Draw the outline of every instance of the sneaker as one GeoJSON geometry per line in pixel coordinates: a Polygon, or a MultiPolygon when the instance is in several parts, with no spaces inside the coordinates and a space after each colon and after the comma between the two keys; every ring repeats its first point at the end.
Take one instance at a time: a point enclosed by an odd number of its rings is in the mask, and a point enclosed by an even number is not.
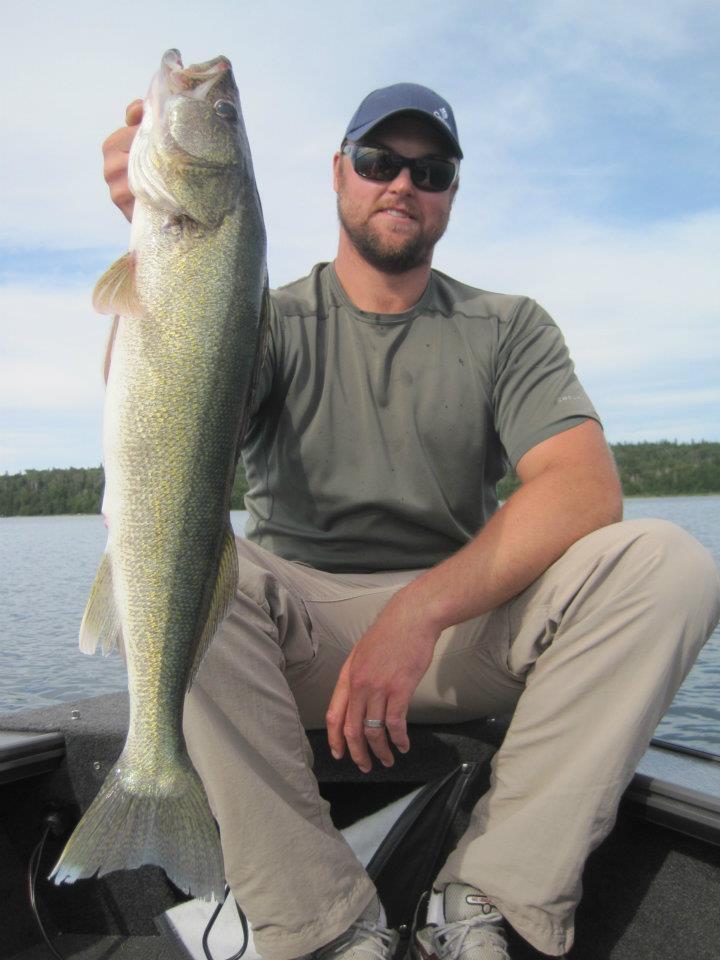
{"type": "Polygon", "coordinates": [[[432,891],[428,899],[427,906],[422,917],[423,899],[419,904],[408,954],[408,960],[510,960],[502,915],[486,895],[471,886],[451,882],[441,891],[432,891]]]}
{"type": "Polygon", "coordinates": [[[399,939],[398,933],[387,928],[385,912],[378,898],[376,896],[363,913],[351,926],[348,930],[330,943],[307,956],[306,960],[392,960],[397,950],[399,939]]]}

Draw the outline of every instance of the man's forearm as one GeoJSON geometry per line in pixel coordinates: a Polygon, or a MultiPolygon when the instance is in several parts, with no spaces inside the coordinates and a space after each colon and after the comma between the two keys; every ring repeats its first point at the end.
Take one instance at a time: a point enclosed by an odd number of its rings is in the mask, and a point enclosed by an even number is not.
{"type": "Polygon", "coordinates": [[[429,666],[440,633],[448,626],[473,619],[517,595],[537,578],[577,540],[596,529],[622,518],[621,490],[614,464],[599,424],[586,421],[534,446],[520,460],[517,467],[522,486],[468,545],[397,592],[354,647],[342,668],[326,714],[329,743],[335,757],[341,757],[347,747],[361,770],[370,770],[368,740],[373,753],[387,766],[394,762],[385,733],[401,752],[409,748],[406,717],[414,692],[429,666]],[[384,719],[385,727],[366,731],[363,720],[367,718],[384,719]]]}
{"type": "Polygon", "coordinates": [[[622,505],[619,489],[604,473],[594,477],[582,471],[568,474],[567,468],[558,466],[544,471],[520,487],[487,524],[475,539],[455,554],[414,581],[396,595],[395,602],[417,606],[438,631],[480,615],[507,601],[525,589],[576,541],[596,529],[621,519],[622,505]]]}

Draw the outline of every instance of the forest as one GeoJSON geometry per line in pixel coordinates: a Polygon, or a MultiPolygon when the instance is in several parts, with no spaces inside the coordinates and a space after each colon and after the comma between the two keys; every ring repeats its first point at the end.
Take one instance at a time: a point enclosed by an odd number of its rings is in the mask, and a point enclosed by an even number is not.
{"type": "MultiPolygon", "coordinates": [[[[620,475],[625,496],[670,496],[720,493],[720,442],[697,442],[685,443],[664,441],[611,445],[620,475]]],[[[102,467],[28,470],[18,474],[0,475],[0,517],[42,515],[99,513],[104,480],[102,467]]],[[[243,499],[247,486],[241,464],[235,479],[231,503],[231,509],[243,509],[243,499]]],[[[498,485],[498,497],[505,500],[519,484],[512,470],[498,485]]]]}
{"type": "MultiPolygon", "coordinates": [[[[707,441],[684,443],[673,441],[610,444],[618,468],[625,496],[676,496],[720,493],[720,443],[707,441]]],[[[499,499],[505,499],[518,487],[519,481],[511,470],[497,486],[499,499]]]]}

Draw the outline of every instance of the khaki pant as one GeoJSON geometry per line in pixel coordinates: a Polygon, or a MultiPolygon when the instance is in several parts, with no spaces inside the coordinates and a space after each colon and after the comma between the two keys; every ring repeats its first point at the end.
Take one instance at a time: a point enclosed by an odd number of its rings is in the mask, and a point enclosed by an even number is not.
{"type": "MultiPolygon", "coordinates": [[[[558,956],[570,948],[585,859],[612,827],[618,803],[655,728],[720,615],[720,581],[711,555],[686,532],[662,520],[641,520],[610,525],[578,541],[530,587],[500,609],[442,632],[431,667],[418,687],[408,717],[413,722],[456,721],[514,711],[508,734],[494,761],[491,786],[474,811],[470,827],[440,873],[439,882],[462,881],[484,890],[518,931],[540,951],[558,956]]],[[[213,644],[186,701],[185,728],[191,756],[203,780],[220,827],[228,883],[252,923],[256,945],[266,960],[290,960],[328,942],[354,922],[375,893],[370,879],[332,823],[311,771],[312,756],[303,728],[324,727],[324,714],[343,660],[392,595],[422,571],[332,575],[279,558],[245,540],[238,540],[241,571],[236,603],[213,644]]]]}

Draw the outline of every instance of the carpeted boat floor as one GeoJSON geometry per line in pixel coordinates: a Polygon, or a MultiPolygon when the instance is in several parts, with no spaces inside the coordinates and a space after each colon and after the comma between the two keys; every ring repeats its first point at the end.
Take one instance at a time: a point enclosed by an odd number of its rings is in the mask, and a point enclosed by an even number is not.
{"type": "MultiPolygon", "coordinates": [[[[99,937],[92,935],[63,935],[56,938],[53,943],[57,951],[67,960],[177,960],[178,955],[172,943],[161,936],[99,937]]],[[[36,945],[13,956],[7,960],[52,960],[52,955],[48,948],[44,945],[36,945]]]]}
{"type": "MultiPolygon", "coordinates": [[[[591,857],[584,878],[585,893],[577,917],[577,940],[568,960],[720,960],[720,848],[622,813],[613,832],[591,857]]],[[[50,950],[37,942],[38,936],[26,900],[26,865],[39,836],[44,802],[53,798],[85,809],[116,757],[126,729],[127,702],[121,694],[0,719],[0,728],[63,731],[67,747],[67,758],[58,769],[32,779],[2,784],[0,800],[0,960],[53,960],[50,950]]],[[[82,931],[60,934],[54,941],[66,960],[177,960],[174,941],[154,934],[154,919],[178,902],[178,896],[157,868],[145,867],[138,871],[124,872],[60,889],[43,882],[39,892],[43,912],[52,930],[82,931]]],[[[363,808],[388,803],[408,785],[386,782],[363,787],[335,773],[335,781],[324,786],[341,827],[353,821],[361,797],[363,808]]],[[[423,768],[435,754],[447,764],[486,757],[487,746],[468,737],[459,742],[460,727],[451,734],[421,731],[408,762],[423,768]]],[[[511,946],[512,960],[535,960],[541,956],[513,936],[511,946]]],[[[59,853],[61,841],[50,840],[43,862],[43,876],[59,853]]]]}

